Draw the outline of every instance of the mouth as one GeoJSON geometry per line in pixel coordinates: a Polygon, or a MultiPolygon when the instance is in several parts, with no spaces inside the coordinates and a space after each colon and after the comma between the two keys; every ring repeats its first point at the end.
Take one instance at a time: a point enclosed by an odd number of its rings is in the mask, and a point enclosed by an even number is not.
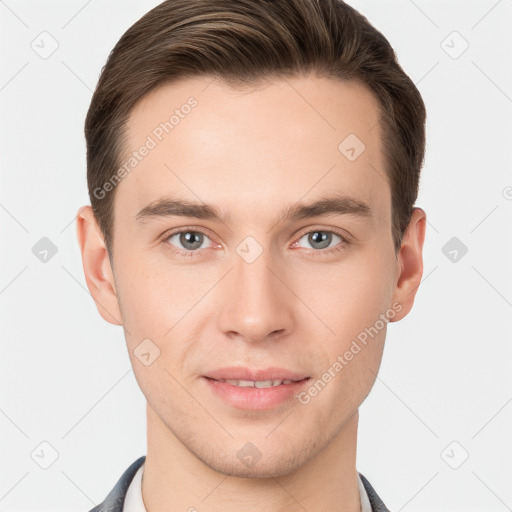
{"type": "Polygon", "coordinates": [[[271,369],[260,371],[236,368],[217,370],[215,375],[211,372],[203,377],[210,391],[224,402],[237,409],[254,410],[268,410],[286,402],[292,403],[294,397],[312,377],[280,369],[271,369]]]}
{"type": "Polygon", "coordinates": [[[219,381],[264,382],[272,381],[270,382],[280,381],[280,384],[286,381],[296,382],[310,377],[307,374],[277,367],[271,367],[263,369],[244,367],[225,367],[207,372],[204,376],[211,379],[219,381]]]}
{"type": "Polygon", "coordinates": [[[265,389],[282,385],[288,385],[294,383],[301,382],[310,378],[308,376],[307,378],[296,380],[286,379],[264,380],[253,380],[231,379],[210,379],[219,382],[224,382],[234,386],[241,387],[245,388],[250,387],[261,389],[265,389]]]}

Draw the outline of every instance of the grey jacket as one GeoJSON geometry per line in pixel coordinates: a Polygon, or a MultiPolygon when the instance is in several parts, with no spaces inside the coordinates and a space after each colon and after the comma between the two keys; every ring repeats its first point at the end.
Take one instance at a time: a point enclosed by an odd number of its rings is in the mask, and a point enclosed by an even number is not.
{"type": "MultiPolygon", "coordinates": [[[[102,503],[90,510],[90,512],[122,512],[127,491],[132,480],[140,466],[144,463],[146,456],[142,456],[127,468],[113,488],[102,503]]],[[[384,504],[375,491],[367,479],[360,473],[359,474],[366,490],[372,508],[372,512],[390,512],[384,504]]]]}

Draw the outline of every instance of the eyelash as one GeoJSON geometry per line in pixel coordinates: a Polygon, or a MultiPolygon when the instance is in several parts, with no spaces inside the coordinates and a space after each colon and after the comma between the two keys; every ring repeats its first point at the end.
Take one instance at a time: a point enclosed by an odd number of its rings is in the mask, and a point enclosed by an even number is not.
{"type": "MultiPolygon", "coordinates": [[[[190,232],[200,234],[210,238],[206,233],[198,229],[186,228],[180,228],[179,230],[168,232],[163,235],[160,240],[171,253],[179,257],[188,258],[192,258],[197,256],[201,256],[203,250],[187,251],[178,249],[166,242],[169,238],[175,235],[190,232]]],[[[331,254],[339,252],[345,249],[349,242],[344,235],[340,231],[332,229],[314,229],[303,233],[298,237],[297,242],[307,234],[318,232],[331,233],[340,237],[342,241],[334,247],[327,249],[304,249],[308,255],[312,253],[316,256],[322,256],[327,254],[331,254]]]]}

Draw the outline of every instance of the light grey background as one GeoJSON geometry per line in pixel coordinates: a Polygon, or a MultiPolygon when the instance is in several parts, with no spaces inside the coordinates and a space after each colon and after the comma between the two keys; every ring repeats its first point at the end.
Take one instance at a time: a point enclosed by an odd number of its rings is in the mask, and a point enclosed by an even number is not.
{"type": "MultiPolygon", "coordinates": [[[[420,89],[428,109],[428,145],[418,204],[426,210],[429,223],[425,246],[425,273],[413,310],[402,322],[390,324],[381,370],[373,390],[361,408],[357,466],[392,511],[512,511],[512,357],[510,320],[512,316],[512,179],[510,150],[512,139],[512,0],[488,1],[360,0],[350,2],[381,30],[395,48],[401,64],[420,89]],[[459,247],[445,246],[455,236],[459,247]],[[468,252],[461,257],[460,244],[466,245],[468,252]]],[[[0,511],[87,511],[102,500],[130,463],[146,452],[145,402],[132,373],[121,327],[112,326],[101,319],[85,284],[75,229],[75,216],[80,205],[88,204],[83,124],[91,95],[106,57],[123,32],[158,1],[30,1],[0,0],[1,73],[0,78],[1,237],[0,305],[2,316],[0,371],[0,511]],[[58,250],[45,264],[33,254],[33,247],[46,236],[58,250]],[[53,449],[59,457],[52,463],[53,449]]]]}

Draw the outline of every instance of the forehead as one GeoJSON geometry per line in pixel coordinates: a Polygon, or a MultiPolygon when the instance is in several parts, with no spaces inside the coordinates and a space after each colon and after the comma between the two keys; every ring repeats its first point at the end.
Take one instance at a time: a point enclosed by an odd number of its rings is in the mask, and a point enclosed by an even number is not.
{"type": "Polygon", "coordinates": [[[280,79],[251,87],[233,88],[214,77],[199,77],[165,85],[151,92],[138,103],[129,117],[121,165],[125,167],[124,177],[118,185],[115,208],[118,213],[114,218],[133,218],[140,209],[161,196],[178,193],[182,197],[233,207],[241,213],[272,212],[267,206],[292,203],[302,198],[311,199],[329,192],[347,193],[386,211],[390,200],[390,193],[384,169],[380,132],[378,102],[371,92],[361,83],[308,76],[280,79]]]}

